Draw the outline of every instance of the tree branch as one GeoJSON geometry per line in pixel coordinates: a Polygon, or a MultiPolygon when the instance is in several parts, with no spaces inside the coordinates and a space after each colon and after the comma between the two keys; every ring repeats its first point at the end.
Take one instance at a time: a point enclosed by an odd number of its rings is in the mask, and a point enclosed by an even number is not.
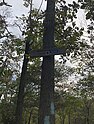
{"type": "Polygon", "coordinates": [[[3,0],[3,2],[0,2],[0,6],[4,6],[3,5],[7,6],[12,7],[12,5],[10,5],[3,0]]]}

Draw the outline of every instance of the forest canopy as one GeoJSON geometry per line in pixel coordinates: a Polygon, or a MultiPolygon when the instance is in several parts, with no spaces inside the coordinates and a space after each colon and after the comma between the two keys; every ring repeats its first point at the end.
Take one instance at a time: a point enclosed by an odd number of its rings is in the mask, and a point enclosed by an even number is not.
{"type": "MultiPolygon", "coordinates": [[[[13,16],[11,10],[14,6],[6,1],[2,0],[0,3],[0,20],[0,124],[15,124],[15,118],[21,117],[18,114],[22,115],[22,119],[20,124],[38,124],[40,100],[41,83],[42,63],[43,60],[42,57],[37,57],[35,58],[30,56],[31,51],[43,49],[44,45],[43,43],[44,35],[44,29],[45,31],[44,25],[48,26],[46,22],[45,23],[46,10],[42,9],[43,4],[43,0],[38,8],[35,7],[32,0],[23,0],[23,6],[29,11],[18,16],[13,16]],[[19,95],[19,87],[23,87],[19,95]]],[[[94,35],[94,0],[81,0],[70,2],[63,0],[56,0],[55,5],[55,13],[54,20],[55,18],[54,27],[54,44],[55,48],[61,49],[65,52],[60,55],[55,57],[54,64],[55,62],[54,75],[54,80],[55,88],[54,92],[55,114],[55,124],[94,124],[94,35]],[[84,20],[79,20],[78,15],[80,18],[79,12],[81,15],[81,12],[84,13],[84,20]],[[81,25],[79,27],[78,22],[81,22],[82,21],[81,25]]],[[[44,3],[46,4],[48,0],[44,3]]]]}

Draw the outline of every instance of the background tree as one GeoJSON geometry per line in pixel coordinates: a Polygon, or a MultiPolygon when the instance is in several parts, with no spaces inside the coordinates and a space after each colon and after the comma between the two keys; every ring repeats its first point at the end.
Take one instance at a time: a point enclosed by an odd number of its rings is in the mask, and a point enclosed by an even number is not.
{"type": "MultiPolygon", "coordinates": [[[[78,123],[84,124],[88,123],[89,124],[94,124],[94,113],[93,86],[94,76],[93,72],[94,68],[93,60],[94,61],[93,56],[94,52],[93,48],[94,44],[93,37],[93,1],[79,1],[79,5],[75,2],[68,4],[64,1],[56,1],[56,12],[55,21],[56,19],[55,27],[56,25],[55,34],[55,46],[59,47],[65,50],[67,54],[63,54],[60,58],[59,62],[56,62],[55,69],[55,95],[56,117],[56,124],[62,124],[60,123],[67,124],[80,124],[78,123]],[[82,28],[78,28],[75,21],[77,12],[80,7],[85,10],[86,16],[87,21],[88,19],[88,24],[86,32],[82,28]],[[76,66],[69,67],[67,60],[73,63],[72,64],[76,63],[76,66]],[[86,33],[88,37],[80,37],[85,35],[86,33]],[[74,80],[70,81],[73,76],[74,80]]],[[[33,9],[31,17],[32,23],[32,36],[30,30],[30,21],[28,20],[30,13],[28,15],[24,15],[16,18],[21,21],[24,26],[22,29],[22,33],[24,38],[17,38],[9,29],[9,25],[7,19],[8,15],[2,15],[0,12],[0,71],[0,124],[13,124],[14,122],[15,113],[17,96],[20,79],[21,73],[21,64],[24,56],[25,46],[26,40],[30,39],[30,49],[36,50],[42,48],[43,28],[43,22],[45,11],[44,12],[37,9],[33,9]]],[[[26,84],[25,89],[24,98],[23,121],[23,123],[28,124],[37,124],[38,122],[39,97],[40,88],[41,58],[34,59],[30,59],[29,55],[25,54],[29,61],[27,68],[26,84]]],[[[30,4],[29,1],[25,1],[25,7],[29,7],[30,4]]]]}

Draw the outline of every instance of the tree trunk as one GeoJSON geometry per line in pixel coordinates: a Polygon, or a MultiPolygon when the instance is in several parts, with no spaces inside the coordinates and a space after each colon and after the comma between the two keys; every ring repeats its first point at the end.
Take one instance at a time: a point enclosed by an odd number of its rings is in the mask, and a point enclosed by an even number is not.
{"type": "Polygon", "coordinates": [[[46,124],[48,122],[50,124],[54,124],[54,103],[53,99],[54,95],[53,92],[54,94],[54,81],[53,77],[54,63],[54,57],[52,56],[48,57],[44,57],[42,68],[43,69],[42,71],[41,88],[40,99],[40,103],[39,118],[39,124],[46,124]],[[49,67],[47,66],[49,63],[49,67]]]}
{"type": "MultiPolygon", "coordinates": [[[[55,124],[55,120],[54,99],[54,56],[50,55],[52,56],[49,56],[43,57],[42,69],[41,78],[41,83],[40,100],[39,113],[39,117],[38,124],[55,124]]],[[[55,0],[47,0],[47,4],[46,15],[44,22],[44,27],[43,44],[43,48],[46,49],[52,49],[54,46],[54,26],[55,10],[55,0]]]]}
{"type": "MultiPolygon", "coordinates": [[[[16,115],[15,122],[16,120],[15,124],[22,124],[22,114],[23,110],[24,96],[24,92],[26,81],[26,77],[27,69],[28,61],[29,61],[28,57],[29,53],[28,55],[30,49],[30,45],[31,45],[29,40],[30,40],[32,39],[27,39],[26,44],[24,57],[22,71],[20,80],[19,89],[17,103],[16,111],[16,115]]],[[[30,9],[29,22],[30,32],[32,35],[32,28],[31,23],[32,25],[31,20],[32,5],[32,0],[30,0],[30,9]]]]}
{"type": "Polygon", "coordinates": [[[15,121],[17,121],[14,123],[18,124],[22,124],[22,115],[23,109],[24,95],[24,91],[26,80],[26,75],[27,69],[28,59],[26,55],[28,54],[29,48],[29,43],[27,40],[26,44],[25,53],[23,63],[22,71],[20,80],[19,89],[17,102],[16,113],[16,117],[15,121]]]}

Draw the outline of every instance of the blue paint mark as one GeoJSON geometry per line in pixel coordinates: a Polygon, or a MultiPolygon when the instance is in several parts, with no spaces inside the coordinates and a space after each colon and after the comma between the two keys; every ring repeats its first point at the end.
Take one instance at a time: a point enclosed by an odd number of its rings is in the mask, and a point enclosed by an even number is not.
{"type": "Polygon", "coordinates": [[[55,114],[55,109],[54,104],[55,103],[51,102],[51,114],[55,114]]]}
{"type": "Polygon", "coordinates": [[[45,116],[44,120],[44,124],[50,124],[50,117],[49,116],[45,116]]]}

